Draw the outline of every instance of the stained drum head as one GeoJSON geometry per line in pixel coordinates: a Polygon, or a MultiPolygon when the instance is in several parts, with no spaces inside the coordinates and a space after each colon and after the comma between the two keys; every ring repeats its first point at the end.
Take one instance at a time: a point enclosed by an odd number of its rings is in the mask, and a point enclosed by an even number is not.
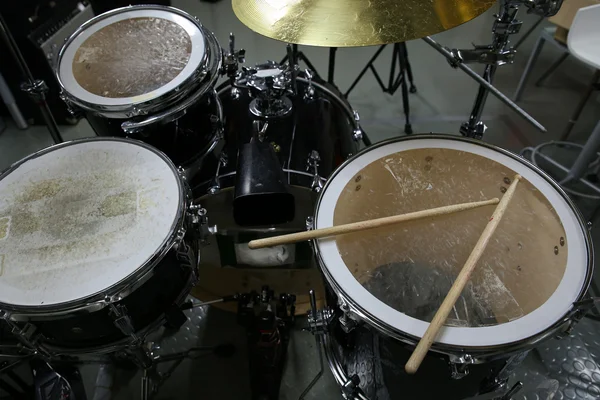
{"type": "Polygon", "coordinates": [[[202,26],[190,16],[173,8],[157,6],[131,6],[105,13],[89,21],[70,38],[61,51],[58,62],[58,77],[64,90],[72,97],[86,104],[108,107],[142,103],[158,98],[180,86],[191,78],[206,58],[207,48],[202,26]]]}
{"type": "Polygon", "coordinates": [[[92,139],[72,142],[50,148],[21,162],[0,176],[0,309],[3,303],[12,308],[32,306],[58,306],[83,300],[100,293],[110,294],[108,289],[142,272],[150,259],[167,245],[182,213],[183,191],[175,167],[165,156],[143,143],[122,139],[92,139]]]}
{"type": "MultiPolygon", "coordinates": [[[[478,142],[444,136],[424,136],[404,140],[389,141],[366,149],[338,170],[326,185],[317,208],[315,224],[319,228],[461,203],[501,197],[516,173],[523,176],[504,216],[481,258],[469,283],[456,304],[438,340],[445,345],[468,347],[498,346],[522,341],[543,332],[564,317],[587,288],[592,268],[591,241],[580,217],[564,193],[542,172],[510,153],[478,142]]],[[[318,241],[316,247],[326,276],[332,285],[369,321],[404,336],[421,337],[476,243],[494,209],[494,205],[476,209],[318,241]]]]}

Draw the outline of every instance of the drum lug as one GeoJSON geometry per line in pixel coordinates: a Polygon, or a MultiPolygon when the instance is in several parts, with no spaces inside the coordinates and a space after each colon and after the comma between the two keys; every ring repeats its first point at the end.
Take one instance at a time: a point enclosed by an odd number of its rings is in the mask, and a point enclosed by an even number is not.
{"type": "Polygon", "coordinates": [[[307,171],[313,170],[313,180],[311,183],[311,189],[317,193],[320,193],[323,188],[323,180],[319,174],[318,167],[319,167],[320,157],[318,151],[312,150],[309,155],[307,162],[307,171]]]}
{"type": "Polygon", "coordinates": [[[123,334],[132,338],[135,345],[141,343],[140,338],[136,335],[135,330],[131,318],[128,314],[127,308],[123,305],[115,305],[111,303],[110,306],[109,313],[113,318],[113,323],[123,334]]]}
{"type": "Polygon", "coordinates": [[[353,110],[353,116],[354,122],[355,127],[353,131],[353,139],[358,142],[363,140],[363,132],[361,128],[360,127],[360,117],[357,111],[353,110]]]}
{"type": "Polygon", "coordinates": [[[342,329],[345,333],[349,333],[355,329],[358,324],[352,317],[345,313],[343,315],[338,318],[339,322],[342,329]]]}
{"type": "Polygon", "coordinates": [[[474,360],[472,356],[468,354],[464,354],[460,356],[450,356],[450,362],[449,366],[450,366],[451,375],[452,379],[458,380],[463,378],[470,374],[468,365],[474,363],[474,360]]]}
{"type": "Polygon", "coordinates": [[[211,185],[207,190],[209,195],[215,195],[219,193],[221,189],[219,175],[220,177],[220,168],[228,166],[228,157],[227,153],[223,152],[220,155],[219,160],[213,181],[211,185]]]}
{"type": "Polygon", "coordinates": [[[64,93],[61,89],[60,95],[59,93],[59,98],[65,103],[67,110],[71,115],[75,115],[76,113],[75,108],[74,110],[73,105],[72,103],[64,93]]]}
{"type": "Polygon", "coordinates": [[[181,166],[178,166],[177,168],[177,172],[180,178],[185,181],[187,180],[186,173],[185,169],[181,166]]]}
{"type": "Polygon", "coordinates": [[[311,71],[307,69],[304,74],[306,79],[308,83],[308,88],[307,86],[306,91],[303,96],[303,99],[308,102],[313,101],[315,96],[315,90],[312,84],[312,81],[313,75],[311,71]]]}
{"type": "Polygon", "coordinates": [[[313,230],[314,228],[314,217],[310,216],[309,215],[306,219],[305,225],[307,230],[313,230]]]}
{"type": "Polygon", "coordinates": [[[182,227],[177,230],[175,238],[175,241],[174,245],[175,249],[179,249],[179,248],[184,242],[184,238],[186,234],[186,229],[182,227]]]}
{"type": "Polygon", "coordinates": [[[241,93],[240,89],[236,87],[232,87],[230,91],[230,96],[232,100],[237,100],[240,98],[241,94],[241,93]]]}

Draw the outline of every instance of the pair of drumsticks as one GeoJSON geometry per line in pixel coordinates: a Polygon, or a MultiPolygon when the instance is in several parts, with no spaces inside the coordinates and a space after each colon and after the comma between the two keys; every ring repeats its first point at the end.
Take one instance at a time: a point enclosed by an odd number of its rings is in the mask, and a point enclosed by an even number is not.
{"type": "Polygon", "coordinates": [[[490,200],[458,204],[387,217],[319,229],[251,241],[248,244],[251,249],[255,249],[344,234],[366,230],[418,219],[454,213],[493,204],[498,204],[474,248],[428,327],[404,368],[408,374],[414,374],[418,369],[442,327],[468,281],[477,263],[505,212],[510,201],[513,196],[521,176],[517,174],[500,201],[497,197],[490,200]]]}

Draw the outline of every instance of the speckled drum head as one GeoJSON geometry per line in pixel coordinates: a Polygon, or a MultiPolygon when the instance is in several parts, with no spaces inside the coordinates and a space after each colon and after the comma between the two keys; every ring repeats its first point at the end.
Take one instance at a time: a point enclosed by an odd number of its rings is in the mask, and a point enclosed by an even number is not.
{"type": "Polygon", "coordinates": [[[68,143],[50,148],[32,156],[17,164],[0,176],[0,303],[18,307],[48,306],[69,303],[101,293],[109,293],[110,288],[136,275],[166,246],[182,213],[182,194],[181,181],[173,165],[165,156],[143,143],[124,139],[91,139],[68,143]]]}
{"type": "MultiPolygon", "coordinates": [[[[448,205],[502,197],[517,172],[523,177],[506,212],[438,339],[441,344],[465,347],[486,347],[519,342],[535,336],[562,320],[586,291],[592,269],[591,240],[579,214],[562,190],[544,173],[511,153],[477,142],[450,137],[426,135],[405,140],[388,141],[368,148],[341,167],[328,182],[318,203],[315,222],[318,228],[411,212],[448,205]]],[[[334,288],[366,319],[388,330],[411,337],[421,337],[476,243],[494,209],[494,205],[476,209],[318,241],[316,247],[326,276],[334,288]]]]}
{"type": "Polygon", "coordinates": [[[158,98],[172,91],[182,89],[185,83],[193,79],[198,69],[205,62],[207,50],[202,26],[194,19],[181,11],[167,7],[153,6],[134,6],[112,11],[89,21],[71,37],[60,52],[57,75],[64,90],[72,100],[78,103],[108,108],[148,102],[158,98]]]}

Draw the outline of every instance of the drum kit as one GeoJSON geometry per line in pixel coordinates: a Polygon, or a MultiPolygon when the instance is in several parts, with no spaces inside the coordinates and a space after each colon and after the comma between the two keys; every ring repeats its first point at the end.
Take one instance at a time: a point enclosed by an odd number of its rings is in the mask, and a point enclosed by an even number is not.
{"type": "MultiPolygon", "coordinates": [[[[469,73],[465,63],[478,59],[487,65],[472,117],[460,131],[468,138],[432,134],[408,136],[372,144],[360,124],[360,117],[336,87],[312,71],[299,69],[296,51],[288,44],[287,63],[267,62],[243,69],[244,51],[236,49],[233,34],[225,51],[199,20],[176,8],[149,5],[131,6],[106,12],[85,23],[66,41],[58,56],[56,73],[64,100],[74,112],[83,112],[98,137],[57,144],[25,158],[0,175],[0,323],[19,341],[19,353],[51,362],[82,355],[123,354],[144,369],[142,398],[152,397],[157,362],[147,338],[161,325],[182,326],[193,285],[203,286],[205,265],[319,269],[325,285],[322,305],[314,289],[309,292],[308,329],[314,336],[322,369],[300,397],[304,399],[323,372],[323,353],[345,399],[389,399],[373,389],[372,375],[355,365],[357,354],[376,341],[389,350],[389,367],[404,366],[426,331],[490,219],[492,201],[468,211],[431,215],[342,233],[295,244],[286,243],[251,251],[249,241],[410,213],[515,194],[470,275],[417,373],[393,375],[406,387],[419,385],[419,398],[432,398],[426,389],[435,381],[448,387],[448,398],[510,399],[523,384],[508,385],[510,374],[534,347],[551,338],[567,334],[594,304],[587,292],[593,269],[593,250],[588,226],[568,196],[546,173],[512,153],[477,140],[486,129],[479,119],[487,93],[500,94],[490,83],[497,66],[509,61],[508,34],[515,33],[517,3],[546,16],[556,11],[561,3],[533,0],[504,1],[496,23],[494,46],[467,51],[445,49],[427,36],[469,21],[491,7],[496,1],[338,1],[315,4],[309,1],[282,2],[233,0],[233,10],[244,24],[261,34],[289,43],[339,47],[393,43],[424,37],[456,66],[469,73]]],[[[261,295],[230,297],[248,303],[269,302],[266,288],[261,295]]],[[[280,297],[279,307],[295,309],[296,293],[280,297]]]]}

